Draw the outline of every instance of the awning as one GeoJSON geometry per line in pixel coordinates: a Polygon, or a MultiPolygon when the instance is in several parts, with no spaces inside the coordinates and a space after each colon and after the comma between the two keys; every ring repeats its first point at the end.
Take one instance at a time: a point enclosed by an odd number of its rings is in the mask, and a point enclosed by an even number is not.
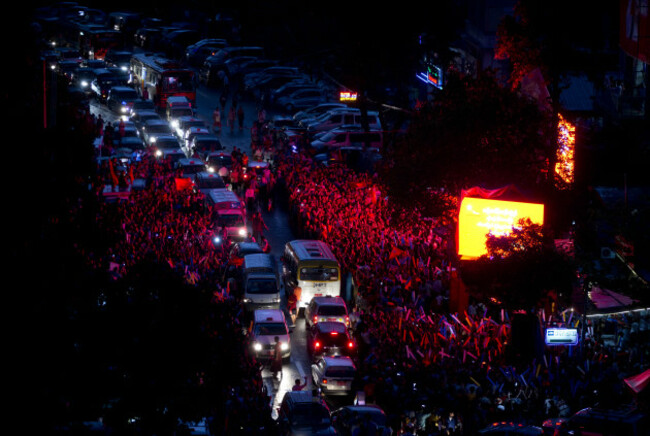
{"type": "Polygon", "coordinates": [[[638,394],[644,391],[647,387],[650,382],[650,369],[634,376],[629,377],[624,380],[625,384],[635,393],[638,394]]]}
{"type": "Polygon", "coordinates": [[[589,298],[595,305],[597,309],[604,309],[617,308],[632,305],[638,301],[619,293],[606,289],[600,288],[594,285],[589,292],[589,298]]]}

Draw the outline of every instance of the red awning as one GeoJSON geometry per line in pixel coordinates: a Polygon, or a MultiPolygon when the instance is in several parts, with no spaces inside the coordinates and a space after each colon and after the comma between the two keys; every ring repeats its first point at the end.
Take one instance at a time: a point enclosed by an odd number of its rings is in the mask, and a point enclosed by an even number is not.
{"type": "Polygon", "coordinates": [[[624,379],[625,384],[634,392],[638,394],[644,391],[647,387],[650,382],[650,369],[649,369],[639,374],[634,376],[624,379]]]}

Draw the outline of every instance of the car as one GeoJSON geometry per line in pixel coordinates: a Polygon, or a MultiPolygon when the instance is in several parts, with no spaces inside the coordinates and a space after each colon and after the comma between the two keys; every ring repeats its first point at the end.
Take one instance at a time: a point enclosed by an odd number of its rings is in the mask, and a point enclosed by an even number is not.
{"type": "Polygon", "coordinates": [[[77,68],[73,73],[72,80],[72,84],[78,87],[84,91],[88,95],[92,95],[93,93],[91,86],[92,81],[95,79],[96,75],[95,70],[92,68],[82,66],[77,68]]]}
{"type": "Polygon", "coordinates": [[[314,396],[311,392],[305,391],[290,391],[285,393],[278,410],[278,416],[279,430],[281,435],[337,435],[336,431],[332,425],[330,410],[324,399],[314,396]]]}
{"type": "Polygon", "coordinates": [[[132,161],[141,159],[139,158],[147,152],[146,147],[143,141],[139,137],[135,136],[126,136],[114,141],[114,145],[116,149],[116,154],[129,155],[132,161]]]}
{"type": "Polygon", "coordinates": [[[258,309],[253,311],[253,324],[251,332],[250,341],[253,354],[260,360],[274,359],[276,341],[277,337],[281,347],[283,361],[288,361],[291,354],[291,346],[290,331],[285,318],[284,312],[280,309],[258,309]]]}
{"type": "Polygon", "coordinates": [[[294,79],[301,78],[305,78],[298,67],[282,65],[273,65],[258,71],[245,74],[243,77],[243,81],[244,85],[247,89],[255,87],[256,84],[263,80],[266,80],[268,77],[285,76],[293,77],[294,79]]]}
{"type": "Polygon", "coordinates": [[[155,120],[162,120],[158,112],[153,109],[146,109],[144,110],[132,110],[129,118],[139,130],[143,126],[146,121],[154,119],[155,120]]]}
{"type": "Polygon", "coordinates": [[[158,44],[161,38],[162,32],[161,28],[148,27],[144,27],[137,30],[134,35],[134,41],[136,45],[144,49],[153,49],[158,46],[158,44]]]}
{"type": "Polygon", "coordinates": [[[275,101],[275,105],[289,113],[294,113],[296,110],[313,106],[317,104],[327,102],[328,98],[325,91],[323,89],[312,87],[305,87],[307,88],[297,90],[288,95],[279,97],[275,101]]]}
{"type": "Polygon", "coordinates": [[[98,101],[105,102],[110,89],[115,86],[128,86],[128,81],[125,80],[116,76],[106,69],[99,70],[95,70],[96,77],[91,83],[91,89],[98,101]]]}
{"type": "Polygon", "coordinates": [[[81,66],[85,68],[94,69],[102,69],[107,68],[108,65],[107,65],[105,60],[101,59],[85,59],[81,62],[81,66]]]}
{"type": "Polygon", "coordinates": [[[200,31],[193,29],[179,29],[166,33],[161,40],[161,44],[167,56],[174,59],[178,59],[184,56],[184,51],[186,47],[200,39],[200,31]]]}
{"type": "Polygon", "coordinates": [[[251,61],[255,60],[260,58],[254,56],[235,56],[225,61],[223,72],[230,78],[234,78],[237,74],[242,66],[251,61]]]}
{"type": "Polygon", "coordinates": [[[387,421],[387,417],[384,411],[377,404],[356,404],[341,407],[335,410],[331,414],[332,422],[339,435],[344,436],[352,436],[356,426],[359,425],[362,429],[365,425],[369,430],[369,434],[392,435],[392,430],[387,421]]]}
{"type": "Polygon", "coordinates": [[[140,99],[140,98],[135,89],[127,86],[113,86],[109,91],[106,100],[107,107],[114,112],[121,116],[127,116],[130,109],[134,102],[140,99]]]}
{"type": "Polygon", "coordinates": [[[208,171],[217,172],[223,177],[228,177],[230,173],[230,168],[232,167],[233,161],[231,154],[225,151],[207,152],[203,157],[207,165],[208,171]]]}
{"type": "Polygon", "coordinates": [[[279,63],[279,61],[273,59],[261,58],[257,57],[241,63],[235,68],[231,71],[227,71],[230,77],[234,79],[243,79],[248,74],[260,71],[266,68],[273,66],[277,66],[279,63]]]}
{"type": "Polygon", "coordinates": [[[169,162],[172,168],[176,166],[177,162],[181,159],[185,158],[184,152],[179,148],[155,148],[155,156],[160,160],[169,162]]]}
{"type": "Polygon", "coordinates": [[[226,61],[231,58],[237,56],[249,56],[264,57],[264,48],[257,46],[229,46],[219,50],[216,54],[206,58],[199,73],[199,80],[209,86],[219,83],[218,77],[220,72],[224,71],[226,61]]]}
{"type": "Polygon", "coordinates": [[[270,103],[275,103],[280,97],[287,96],[298,90],[309,88],[313,89],[318,88],[318,85],[305,78],[301,78],[299,79],[290,81],[271,91],[270,96],[270,103]]]}
{"type": "Polygon", "coordinates": [[[158,120],[154,119],[146,120],[141,127],[141,133],[144,140],[147,146],[151,147],[155,144],[157,136],[164,135],[172,135],[173,133],[171,128],[167,122],[161,119],[158,120]]]}
{"type": "MultiPolygon", "coordinates": [[[[153,146],[154,152],[158,149],[178,149],[182,151],[180,143],[178,139],[175,135],[166,134],[156,136],[156,140],[153,146]]],[[[186,157],[184,153],[182,154],[186,157]]]]}
{"type": "Polygon", "coordinates": [[[208,190],[213,189],[225,188],[226,186],[224,181],[222,177],[218,174],[210,172],[204,170],[195,174],[193,180],[194,184],[194,188],[199,191],[204,193],[208,190]]]}
{"type": "Polygon", "coordinates": [[[195,175],[202,172],[206,170],[205,164],[202,159],[196,158],[180,158],[176,163],[175,168],[180,170],[180,177],[188,177],[194,179],[195,175]]]}
{"type": "Polygon", "coordinates": [[[155,105],[153,101],[149,99],[145,99],[141,98],[141,99],[134,101],[129,112],[129,117],[132,117],[135,112],[144,110],[148,110],[155,111],[156,109],[155,105]]]}
{"type": "Polygon", "coordinates": [[[352,125],[348,126],[342,126],[315,136],[313,141],[311,141],[311,145],[315,150],[325,151],[345,147],[364,147],[378,151],[383,148],[383,133],[380,131],[364,131],[360,125],[352,125]]]}
{"type": "Polygon", "coordinates": [[[349,315],[345,301],[342,297],[322,296],[314,296],[305,309],[305,317],[307,327],[310,327],[320,322],[329,321],[342,322],[346,327],[350,327],[349,315]]]}
{"type": "Polygon", "coordinates": [[[307,332],[307,351],[312,360],[316,360],[323,356],[347,356],[355,359],[357,355],[357,344],[350,335],[346,326],[344,323],[327,321],[318,323],[309,328],[307,332]]]}
{"type": "Polygon", "coordinates": [[[176,127],[174,129],[174,133],[182,140],[185,136],[186,131],[192,127],[199,127],[207,129],[208,127],[205,122],[201,119],[193,116],[182,116],[176,119],[177,123],[176,127]]]}
{"type": "Polygon", "coordinates": [[[352,385],[357,373],[355,364],[349,356],[325,356],[318,359],[311,367],[312,380],[315,387],[319,389],[324,395],[350,395],[353,391],[352,385]]]}
{"type": "Polygon", "coordinates": [[[195,137],[199,135],[212,135],[209,129],[205,127],[191,127],[186,130],[182,139],[182,145],[188,154],[189,146],[195,137]]]}
{"type": "Polygon", "coordinates": [[[293,117],[300,125],[305,125],[313,120],[318,119],[328,113],[336,111],[347,111],[355,109],[346,105],[341,103],[332,102],[328,103],[319,104],[303,111],[296,112],[293,117]]]}
{"type": "Polygon", "coordinates": [[[228,264],[237,267],[241,266],[243,262],[244,257],[249,254],[258,254],[263,253],[262,247],[256,242],[250,242],[242,241],[240,242],[235,242],[231,248],[228,257],[228,264]]]}
{"type": "Polygon", "coordinates": [[[121,71],[128,72],[130,67],[130,63],[133,52],[125,50],[119,50],[109,49],[106,54],[104,59],[106,63],[109,68],[119,68],[121,71]]]}
{"type": "Polygon", "coordinates": [[[80,64],[77,60],[62,59],[57,62],[56,67],[56,72],[67,80],[68,84],[72,84],[74,72],[79,68],[80,64]]]}
{"type": "Polygon", "coordinates": [[[223,147],[219,139],[216,135],[210,134],[204,135],[198,135],[194,136],[189,144],[186,149],[186,153],[190,156],[197,156],[202,157],[206,155],[207,153],[215,151],[223,150],[223,147]]]}
{"type": "Polygon", "coordinates": [[[205,39],[192,44],[185,49],[185,62],[192,67],[198,67],[202,65],[206,58],[215,54],[222,48],[226,47],[228,44],[225,39],[205,39]]]}
{"type": "Polygon", "coordinates": [[[194,118],[195,114],[193,108],[189,106],[175,106],[168,108],[167,113],[167,119],[174,130],[176,130],[179,126],[178,120],[183,117],[190,117],[194,118]]]}

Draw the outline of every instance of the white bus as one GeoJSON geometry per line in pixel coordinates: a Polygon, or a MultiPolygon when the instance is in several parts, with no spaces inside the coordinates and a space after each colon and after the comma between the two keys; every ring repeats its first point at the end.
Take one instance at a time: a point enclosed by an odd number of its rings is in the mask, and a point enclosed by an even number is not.
{"type": "Polygon", "coordinates": [[[301,287],[302,293],[297,308],[305,308],[314,296],[340,296],[341,288],[341,275],[339,263],[328,245],[320,240],[295,240],[286,243],[282,257],[283,265],[283,278],[286,290],[291,291],[297,287],[301,287]]]}

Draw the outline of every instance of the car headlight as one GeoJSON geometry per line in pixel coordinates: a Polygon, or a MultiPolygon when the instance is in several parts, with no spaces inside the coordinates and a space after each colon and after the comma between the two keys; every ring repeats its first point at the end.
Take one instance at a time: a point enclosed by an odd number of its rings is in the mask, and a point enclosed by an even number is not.
{"type": "Polygon", "coordinates": [[[151,143],[155,143],[156,141],[156,137],[154,136],[155,137],[151,137],[150,140],[151,143]]]}
{"type": "Polygon", "coordinates": [[[215,171],[214,167],[210,166],[208,168],[207,166],[207,171],[211,173],[214,173],[215,171]]]}
{"type": "Polygon", "coordinates": [[[121,112],[124,113],[128,112],[127,111],[127,107],[126,106],[122,106],[121,108],[121,112]]]}
{"type": "Polygon", "coordinates": [[[123,71],[127,71],[128,68],[126,66],[122,66],[121,69],[123,71]]]}
{"type": "Polygon", "coordinates": [[[287,351],[289,348],[289,344],[287,343],[282,343],[281,342],[280,347],[282,351],[287,351]]]}
{"type": "Polygon", "coordinates": [[[243,300],[241,300],[245,303],[250,303],[252,300],[248,298],[243,298],[243,300]]]}
{"type": "Polygon", "coordinates": [[[246,236],[247,232],[245,228],[240,228],[238,232],[240,236],[246,236]]]}
{"type": "Polygon", "coordinates": [[[156,150],[155,152],[155,156],[157,157],[161,157],[163,154],[161,150],[156,150]]]}
{"type": "Polygon", "coordinates": [[[82,81],[81,84],[81,86],[85,88],[86,87],[88,87],[88,82],[86,81],[82,81]]]}
{"type": "Polygon", "coordinates": [[[279,303],[281,301],[280,297],[275,297],[273,300],[274,303],[279,303]]]}
{"type": "Polygon", "coordinates": [[[179,127],[179,123],[178,120],[173,120],[171,124],[172,128],[176,129],[177,131],[179,127]]]}
{"type": "Polygon", "coordinates": [[[213,239],[213,242],[216,244],[220,244],[221,242],[221,238],[219,236],[215,236],[213,239]]]}
{"type": "Polygon", "coordinates": [[[253,345],[253,350],[257,352],[262,351],[262,347],[263,348],[261,344],[257,342],[256,341],[253,345]]]}

